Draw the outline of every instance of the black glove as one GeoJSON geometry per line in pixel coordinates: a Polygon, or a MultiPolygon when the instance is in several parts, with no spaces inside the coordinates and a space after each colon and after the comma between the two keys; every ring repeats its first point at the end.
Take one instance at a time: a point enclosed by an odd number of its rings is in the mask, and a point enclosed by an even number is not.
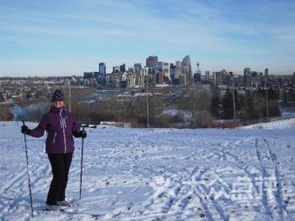
{"type": "Polygon", "coordinates": [[[78,133],[80,133],[80,137],[83,139],[85,139],[87,136],[87,134],[85,130],[83,130],[78,133]]]}
{"type": "Polygon", "coordinates": [[[24,134],[28,134],[30,131],[30,129],[25,125],[24,124],[21,128],[21,132],[24,134]]]}
{"type": "Polygon", "coordinates": [[[74,131],[73,130],[72,135],[77,138],[82,137],[83,139],[87,137],[87,135],[86,131],[82,131],[84,130],[80,131],[74,131]]]}

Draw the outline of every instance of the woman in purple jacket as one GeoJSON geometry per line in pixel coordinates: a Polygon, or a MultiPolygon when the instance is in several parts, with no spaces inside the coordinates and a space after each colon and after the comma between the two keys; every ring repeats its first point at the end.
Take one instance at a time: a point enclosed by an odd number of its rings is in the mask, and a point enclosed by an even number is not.
{"type": "Polygon", "coordinates": [[[67,111],[64,106],[64,97],[62,91],[56,90],[52,96],[52,105],[49,112],[44,115],[37,127],[33,129],[29,129],[26,125],[22,126],[21,131],[23,133],[38,138],[44,135],[45,130],[47,132],[46,147],[46,151],[51,165],[53,177],[49,190],[46,203],[46,208],[49,210],[58,210],[60,206],[71,206],[65,199],[65,192],[68,180],[68,175],[74,150],[74,143],[73,136],[77,138],[79,137],[86,138],[87,135],[85,131],[81,131],[79,126],[72,113],[67,111]]]}

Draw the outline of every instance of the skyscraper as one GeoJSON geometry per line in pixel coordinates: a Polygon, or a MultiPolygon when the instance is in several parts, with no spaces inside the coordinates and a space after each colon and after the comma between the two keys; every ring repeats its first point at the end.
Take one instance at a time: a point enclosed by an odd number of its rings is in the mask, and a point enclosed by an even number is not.
{"type": "Polygon", "coordinates": [[[134,65],[134,69],[135,73],[139,73],[142,68],[142,67],[141,63],[135,63],[134,65]]]}
{"type": "Polygon", "coordinates": [[[205,81],[209,82],[210,78],[210,71],[205,71],[205,81]]]}
{"type": "Polygon", "coordinates": [[[180,80],[180,84],[187,84],[191,82],[192,78],[192,69],[191,65],[190,56],[188,55],[184,57],[181,63],[181,67],[182,71],[181,71],[183,76],[183,80],[180,80]]]}
{"type": "Polygon", "coordinates": [[[84,79],[87,79],[94,78],[93,72],[84,72],[84,79]]]}
{"type": "Polygon", "coordinates": [[[123,64],[121,65],[120,66],[120,72],[124,73],[126,70],[126,66],[127,65],[123,64]]]}
{"type": "Polygon", "coordinates": [[[100,64],[99,62],[99,74],[104,77],[106,76],[106,67],[105,63],[101,62],[100,64]]]}
{"type": "Polygon", "coordinates": [[[155,68],[158,62],[158,57],[156,56],[149,56],[146,60],[146,67],[153,68],[155,68]]]}
{"type": "Polygon", "coordinates": [[[197,65],[197,71],[198,72],[194,73],[193,80],[194,83],[200,83],[201,81],[201,72],[199,68],[200,64],[199,63],[195,64],[197,65]]]}
{"type": "Polygon", "coordinates": [[[163,61],[157,63],[157,71],[162,72],[164,79],[165,83],[166,82],[171,80],[170,75],[170,63],[168,62],[161,62],[163,61]]]}
{"type": "Polygon", "coordinates": [[[153,77],[156,73],[157,65],[158,61],[158,57],[156,56],[149,56],[146,60],[146,67],[148,67],[148,73],[149,75],[153,75],[153,77]]]}
{"type": "Polygon", "coordinates": [[[118,66],[113,66],[113,72],[111,73],[115,74],[120,72],[120,67],[118,66]]]}
{"type": "Polygon", "coordinates": [[[247,68],[244,69],[244,86],[245,88],[250,87],[251,87],[251,69],[247,67],[247,68]]]}
{"type": "Polygon", "coordinates": [[[269,70],[267,67],[264,72],[265,78],[265,82],[269,81],[268,80],[268,76],[269,70]]]}
{"type": "Polygon", "coordinates": [[[106,80],[106,67],[105,63],[101,62],[100,64],[99,62],[98,72],[95,72],[95,76],[94,76],[98,84],[104,84],[106,80]]]}

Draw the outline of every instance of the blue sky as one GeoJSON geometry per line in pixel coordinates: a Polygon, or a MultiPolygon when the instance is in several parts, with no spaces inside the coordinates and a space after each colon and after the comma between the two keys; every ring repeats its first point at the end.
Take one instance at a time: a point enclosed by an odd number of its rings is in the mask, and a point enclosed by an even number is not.
{"type": "Polygon", "coordinates": [[[229,71],[241,73],[245,67],[262,72],[267,66],[272,74],[292,74],[295,70],[295,0],[220,0],[216,1],[206,0],[73,0],[0,0],[0,76],[69,75],[81,75],[85,71],[98,71],[98,62],[105,62],[109,72],[113,65],[119,65],[123,63],[130,67],[137,62],[145,63],[145,58],[151,55],[157,55],[161,61],[174,62],[189,54],[193,64],[199,62],[201,70],[219,71],[224,68],[229,71]]]}

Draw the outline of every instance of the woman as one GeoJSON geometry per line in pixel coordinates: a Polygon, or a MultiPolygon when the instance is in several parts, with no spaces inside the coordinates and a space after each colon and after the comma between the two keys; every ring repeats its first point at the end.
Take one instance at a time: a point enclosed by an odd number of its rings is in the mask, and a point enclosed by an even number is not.
{"type": "Polygon", "coordinates": [[[79,137],[86,138],[87,135],[85,131],[81,131],[72,113],[67,111],[64,106],[64,97],[62,91],[56,90],[52,96],[52,105],[49,112],[43,116],[38,126],[31,130],[25,124],[21,128],[21,132],[36,138],[43,136],[45,131],[47,132],[46,149],[51,166],[53,177],[48,193],[46,204],[46,209],[55,211],[59,209],[60,206],[71,206],[65,199],[65,192],[68,180],[68,175],[74,150],[74,143],[73,136],[78,138],[79,137]]]}

